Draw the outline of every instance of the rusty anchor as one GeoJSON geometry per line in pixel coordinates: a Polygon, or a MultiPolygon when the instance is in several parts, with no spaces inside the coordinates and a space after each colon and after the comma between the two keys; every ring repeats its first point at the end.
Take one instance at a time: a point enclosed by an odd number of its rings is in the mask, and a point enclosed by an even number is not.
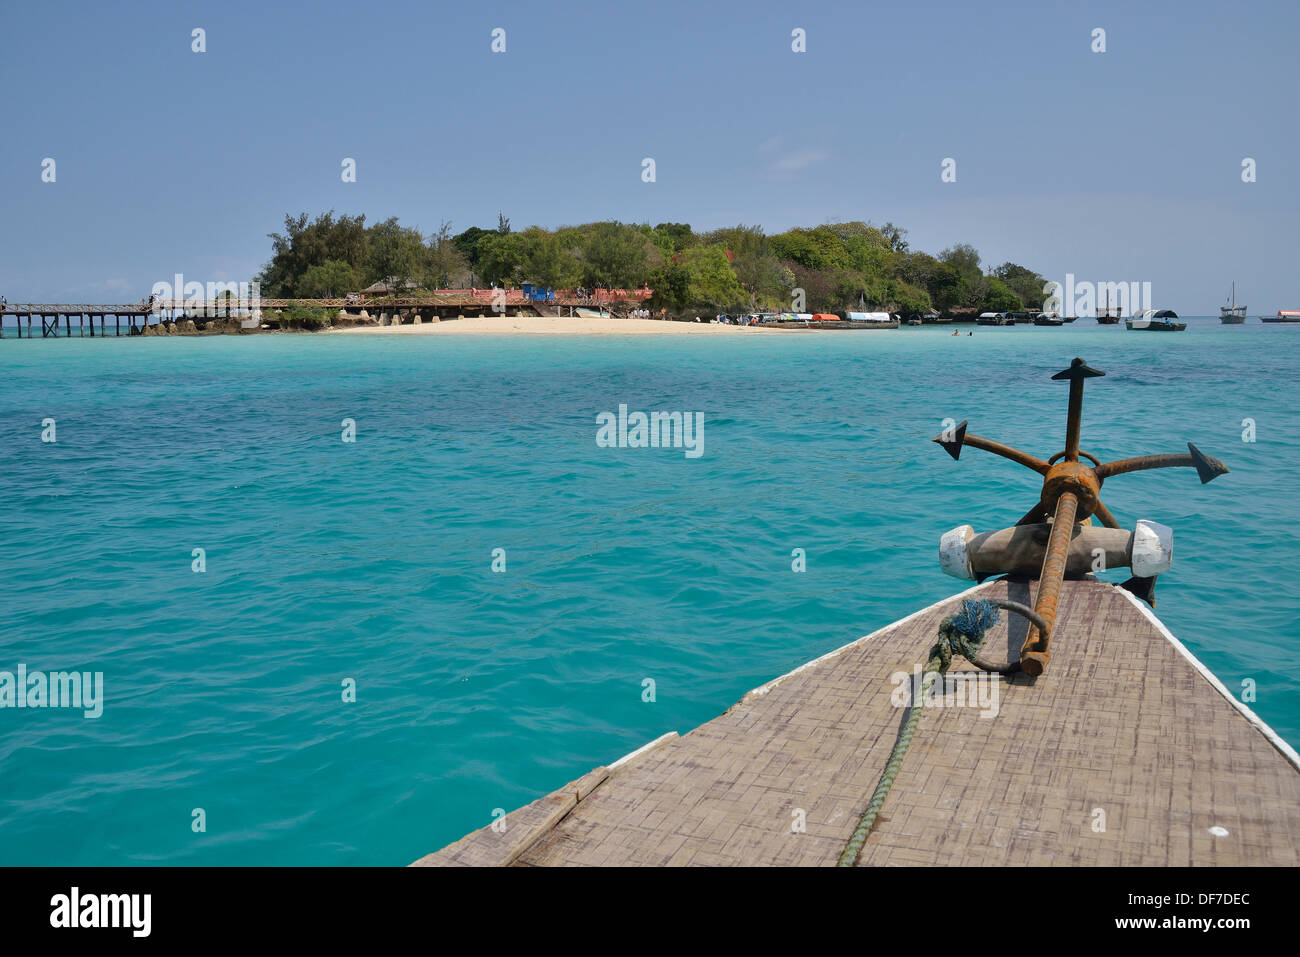
{"type": "Polygon", "coordinates": [[[981,448],[1034,470],[1044,477],[1039,501],[1012,528],[979,536],[966,524],[943,535],[940,545],[941,568],[952,576],[980,580],[1002,572],[1031,578],[1036,568],[1039,583],[1033,607],[1048,628],[1031,625],[1020,653],[1020,669],[1031,675],[1041,675],[1050,659],[1050,646],[1062,584],[1066,577],[1081,578],[1095,568],[1100,555],[1101,568],[1129,567],[1134,575],[1122,585],[1154,606],[1155,577],[1169,568],[1172,557],[1172,530],[1142,519],[1131,532],[1124,529],[1099,498],[1102,485],[1108,477],[1136,471],[1176,467],[1195,467],[1202,485],[1229,471],[1227,466],[1188,443],[1188,453],[1141,456],[1103,463],[1080,447],[1083,388],[1086,379],[1106,375],[1076,356],[1069,367],[1051,378],[1070,382],[1065,448],[1045,461],[1008,445],[970,433],[964,421],[934,438],[957,461],[963,447],[981,448]],[[1093,515],[1103,527],[1092,526],[1093,515]]]}

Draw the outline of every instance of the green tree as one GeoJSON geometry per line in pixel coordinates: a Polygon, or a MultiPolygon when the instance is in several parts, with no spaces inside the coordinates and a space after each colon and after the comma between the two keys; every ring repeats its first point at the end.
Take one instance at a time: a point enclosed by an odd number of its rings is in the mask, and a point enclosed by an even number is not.
{"type": "Polygon", "coordinates": [[[926,285],[934,307],[946,311],[960,304],[962,296],[962,277],[956,266],[948,262],[938,262],[926,285]]]}
{"type": "Polygon", "coordinates": [[[899,282],[894,285],[889,302],[889,311],[898,312],[906,316],[918,315],[930,311],[933,307],[929,293],[923,288],[903,282],[899,282]]]}
{"type": "Polygon", "coordinates": [[[479,257],[478,244],[483,236],[491,235],[490,231],[477,227],[471,227],[452,238],[453,244],[465,257],[472,268],[476,268],[479,257]]]}
{"type": "Polygon", "coordinates": [[[796,228],[770,238],[773,252],[780,259],[796,263],[809,269],[821,270],[852,265],[852,259],[842,239],[826,225],[810,229],[796,228]]]}
{"type": "Polygon", "coordinates": [[[391,291],[396,294],[404,293],[406,281],[415,281],[425,274],[427,263],[427,249],[419,230],[401,226],[395,216],[372,227],[369,234],[370,244],[367,275],[370,281],[382,281],[389,285],[391,291]]]}
{"type": "Polygon", "coordinates": [[[648,274],[649,252],[653,247],[649,239],[635,227],[614,221],[593,223],[584,228],[579,248],[581,257],[581,280],[587,285],[609,288],[629,288],[641,284],[648,274]]]}
{"type": "Polygon", "coordinates": [[[896,226],[891,222],[887,222],[884,226],[880,227],[880,231],[889,243],[891,249],[896,252],[905,253],[909,251],[909,244],[906,238],[908,234],[907,230],[896,226]]]}
{"type": "Polygon", "coordinates": [[[522,272],[526,279],[550,288],[568,288],[576,283],[581,270],[577,259],[566,247],[558,236],[539,227],[533,226],[521,233],[522,272]]]}
{"type": "Polygon", "coordinates": [[[988,292],[989,287],[980,267],[980,256],[977,250],[968,244],[958,244],[942,251],[938,259],[951,266],[957,271],[960,280],[957,301],[960,305],[971,307],[979,306],[984,300],[988,292]]]}
{"type": "Polygon", "coordinates": [[[895,259],[895,272],[898,278],[915,285],[923,286],[927,284],[939,265],[939,261],[933,257],[923,252],[908,251],[898,255],[895,259]]]}
{"type": "Polygon", "coordinates": [[[432,288],[461,288],[468,283],[469,264],[467,258],[456,244],[451,232],[451,223],[444,220],[440,225],[439,230],[428,238],[426,255],[427,269],[426,282],[432,288]]]}
{"type": "Polygon", "coordinates": [[[520,234],[510,233],[497,233],[484,236],[478,244],[479,252],[478,271],[486,283],[492,283],[517,285],[524,277],[525,256],[523,239],[520,234]]]}
{"type": "Polygon", "coordinates": [[[1000,312],[1017,311],[1023,307],[1022,301],[1002,280],[995,276],[986,277],[987,287],[980,305],[983,310],[1000,312]]]}
{"type": "Polygon", "coordinates": [[[692,305],[707,305],[725,309],[743,304],[748,298],[722,248],[715,246],[695,246],[684,251],[680,256],[679,262],[688,274],[688,302],[692,305]]]}
{"type": "Polygon", "coordinates": [[[1024,306],[1041,306],[1047,297],[1044,288],[1046,281],[1041,275],[1025,267],[1009,262],[1005,262],[993,270],[993,276],[1002,281],[1021,301],[1024,306]]]}
{"type": "Polygon", "coordinates": [[[332,260],[344,262],[359,270],[364,269],[368,253],[368,241],[364,215],[335,217],[332,210],[311,221],[305,212],[296,217],[286,213],[284,220],[284,232],[267,234],[272,242],[272,258],[263,268],[258,277],[263,295],[275,298],[288,298],[305,295],[298,286],[309,269],[332,260]]]}
{"type": "Polygon", "coordinates": [[[309,267],[298,284],[298,294],[305,298],[341,298],[348,293],[357,291],[361,286],[360,273],[354,266],[342,260],[327,260],[326,262],[309,267]]]}
{"type": "Polygon", "coordinates": [[[664,257],[669,257],[693,244],[696,239],[689,224],[681,223],[660,223],[655,226],[651,232],[651,240],[664,257]]]}
{"type": "Polygon", "coordinates": [[[964,283],[972,284],[982,276],[980,268],[980,256],[977,250],[968,244],[957,244],[942,251],[939,256],[939,260],[953,266],[958,272],[964,283]]]}
{"type": "Polygon", "coordinates": [[[754,306],[759,303],[779,305],[786,297],[786,272],[772,249],[771,241],[764,234],[760,226],[741,226],[719,229],[702,237],[708,244],[721,246],[730,256],[731,268],[743,289],[748,293],[749,305],[754,306]]]}

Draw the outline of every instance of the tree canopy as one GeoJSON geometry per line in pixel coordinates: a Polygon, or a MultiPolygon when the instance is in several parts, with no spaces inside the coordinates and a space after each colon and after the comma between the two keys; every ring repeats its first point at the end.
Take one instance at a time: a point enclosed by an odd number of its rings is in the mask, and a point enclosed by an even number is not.
{"type": "Polygon", "coordinates": [[[976,248],[959,242],[933,256],[910,246],[906,230],[888,221],[882,227],[858,220],[797,227],[769,236],[760,226],[743,224],[698,233],[687,223],[632,224],[604,221],[550,229],[534,225],[517,232],[502,212],[493,227],[472,226],[458,233],[445,221],[429,236],[392,218],[367,226],[365,216],[336,215],[332,210],[313,219],[305,213],[285,216],[284,231],[270,234],[273,255],[259,276],[264,295],[280,298],[318,298],[339,296],[379,281],[392,285],[408,282],[424,289],[530,283],[551,287],[654,288],[654,305],[676,310],[842,311],[861,307],[913,314],[935,309],[1015,310],[1042,303],[1044,278],[1029,268],[1008,261],[986,273],[976,248]]]}

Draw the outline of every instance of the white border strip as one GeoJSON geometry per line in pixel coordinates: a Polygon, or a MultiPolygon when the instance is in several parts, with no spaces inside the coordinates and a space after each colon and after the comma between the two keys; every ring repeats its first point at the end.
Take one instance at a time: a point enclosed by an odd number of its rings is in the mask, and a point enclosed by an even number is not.
{"type": "Polygon", "coordinates": [[[1118,591],[1146,617],[1166,640],[1239,712],[1295,767],[1300,771],[1300,755],[1248,706],[1237,699],[1215,675],[1171,633],[1145,602],[1125,589],[1117,587],[1118,591]]]}
{"type": "Polygon", "coordinates": [[[670,731],[606,766],[610,772],[629,762],[660,745],[678,737],[678,732],[670,731]]]}
{"type": "Polygon", "coordinates": [[[789,678],[814,667],[821,663],[834,658],[922,615],[940,606],[965,597],[984,588],[990,582],[985,582],[971,587],[957,594],[945,598],[869,634],[839,647],[780,676],[748,692],[740,700],[741,704],[751,698],[764,695],[789,678]]]}

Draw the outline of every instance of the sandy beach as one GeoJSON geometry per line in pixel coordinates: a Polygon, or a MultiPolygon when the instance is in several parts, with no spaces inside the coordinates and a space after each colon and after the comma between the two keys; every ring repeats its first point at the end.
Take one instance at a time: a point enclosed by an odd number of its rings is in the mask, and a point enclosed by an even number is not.
{"type": "Polygon", "coordinates": [[[692,323],[643,319],[615,319],[564,317],[517,317],[480,317],[394,326],[362,326],[331,330],[325,334],[348,335],[467,335],[479,334],[598,335],[758,335],[777,334],[787,330],[769,329],[718,324],[710,322],[692,323]]]}

